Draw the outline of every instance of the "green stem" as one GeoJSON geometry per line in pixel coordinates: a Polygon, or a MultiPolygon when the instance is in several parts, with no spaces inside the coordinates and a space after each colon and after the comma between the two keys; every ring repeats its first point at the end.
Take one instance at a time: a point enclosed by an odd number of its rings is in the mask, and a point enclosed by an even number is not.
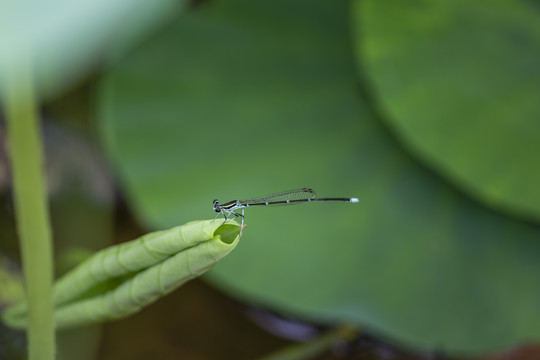
{"type": "Polygon", "coordinates": [[[7,122],[9,150],[12,170],[17,224],[21,247],[23,268],[26,286],[26,296],[28,307],[28,359],[33,360],[53,360],[55,355],[55,341],[52,294],[53,269],[51,235],[44,180],[42,152],[42,146],[39,134],[37,108],[29,68],[22,65],[15,71],[11,72],[8,84],[4,89],[3,99],[7,122]]]}
{"type": "Polygon", "coordinates": [[[358,330],[354,327],[350,325],[344,324],[315,339],[305,343],[296,344],[280,350],[259,360],[300,360],[311,359],[331,349],[334,344],[339,340],[349,341],[358,334],[358,330]]]}

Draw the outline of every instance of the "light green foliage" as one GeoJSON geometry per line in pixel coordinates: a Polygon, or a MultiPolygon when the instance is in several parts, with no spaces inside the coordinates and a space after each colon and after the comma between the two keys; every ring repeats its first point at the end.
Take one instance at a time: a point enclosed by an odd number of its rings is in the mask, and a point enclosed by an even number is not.
{"type": "Polygon", "coordinates": [[[9,0],[0,2],[0,94],[7,89],[6,77],[18,67],[21,59],[28,60],[38,98],[49,97],[71,86],[83,77],[98,63],[111,62],[120,56],[147,32],[165,20],[179,13],[182,8],[183,1],[163,0],[152,1],[130,0],[120,0],[112,2],[104,0],[58,0],[46,1],[32,0],[18,1],[9,0]]]}
{"type": "MultiPolygon", "coordinates": [[[[58,280],[54,287],[55,322],[57,328],[61,328],[128,316],[132,314],[175,289],[187,281],[204,273],[235,247],[239,240],[240,227],[235,223],[228,223],[222,226],[223,220],[194,221],[193,222],[167,230],[150,233],[132,241],[107,248],[98,252],[58,280]],[[117,282],[115,286],[106,286],[112,281],[117,282]]],[[[26,305],[22,303],[4,311],[4,319],[7,324],[14,327],[24,327],[26,323],[26,305]]]]}

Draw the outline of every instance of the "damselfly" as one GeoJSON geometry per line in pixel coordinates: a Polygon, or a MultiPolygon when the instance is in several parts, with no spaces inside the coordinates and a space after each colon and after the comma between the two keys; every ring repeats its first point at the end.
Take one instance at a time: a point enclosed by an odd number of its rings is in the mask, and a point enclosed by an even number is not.
{"type": "Polygon", "coordinates": [[[244,209],[248,207],[257,206],[286,205],[306,202],[321,201],[337,201],[355,203],[359,202],[359,198],[317,198],[317,196],[313,189],[307,188],[301,188],[297,189],[281,192],[260,197],[243,200],[233,200],[223,204],[220,204],[216,198],[213,202],[213,210],[217,213],[216,218],[221,214],[224,216],[225,222],[241,217],[243,227],[244,221],[244,209]],[[241,210],[241,213],[236,211],[241,210]]]}

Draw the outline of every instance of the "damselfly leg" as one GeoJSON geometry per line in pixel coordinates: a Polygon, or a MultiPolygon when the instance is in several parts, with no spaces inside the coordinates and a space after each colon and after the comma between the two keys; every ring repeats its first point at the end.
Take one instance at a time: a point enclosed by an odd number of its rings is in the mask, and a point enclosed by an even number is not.
{"type": "Polygon", "coordinates": [[[222,225],[228,222],[228,221],[232,221],[239,217],[241,217],[241,225],[243,229],[244,221],[244,210],[242,207],[242,212],[241,214],[225,209],[220,209],[220,213],[219,211],[214,218],[215,220],[221,213],[224,217],[224,221],[222,225]],[[235,216],[231,218],[230,219],[231,216],[235,216]]]}

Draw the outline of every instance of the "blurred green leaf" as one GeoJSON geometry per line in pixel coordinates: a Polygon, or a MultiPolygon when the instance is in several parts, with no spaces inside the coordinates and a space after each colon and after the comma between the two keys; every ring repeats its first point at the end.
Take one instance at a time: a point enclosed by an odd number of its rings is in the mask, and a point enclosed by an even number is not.
{"type": "Polygon", "coordinates": [[[322,196],[357,196],[361,204],[314,204],[275,208],[246,209],[245,241],[210,273],[211,281],[247,299],[308,318],[352,321],[396,341],[432,349],[466,352],[483,352],[540,337],[540,319],[536,316],[540,295],[537,279],[540,273],[538,229],[480,206],[409,157],[385,130],[359,93],[348,25],[349,11],[346,2],[320,1],[290,1],[257,2],[234,0],[209,3],[184,16],[108,74],[101,84],[99,97],[100,123],[105,146],[141,219],[153,227],[163,227],[194,216],[213,216],[212,199],[227,201],[305,186],[313,187],[322,196]]]}
{"type": "Polygon", "coordinates": [[[366,65],[365,72],[390,123],[415,153],[475,198],[494,208],[530,218],[540,219],[540,164],[536,156],[540,153],[540,103],[538,96],[540,89],[540,8],[537,1],[462,1],[449,0],[427,1],[356,1],[354,20],[359,63],[366,65]]]}
{"type": "Polygon", "coordinates": [[[24,293],[22,277],[20,273],[20,269],[16,269],[15,267],[4,255],[0,253],[0,307],[4,307],[19,300],[24,297],[24,293]]]}
{"type": "Polygon", "coordinates": [[[66,87],[73,84],[97,65],[112,61],[121,55],[146,33],[166,19],[176,15],[181,8],[177,1],[169,0],[150,1],[132,0],[121,0],[113,1],[99,0],[89,1],[85,0],[21,1],[8,0],[1,3],[0,8],[0,94],[6,91],[6,77],[20,66],[22,60],[30,65],[35,86],[39,94],[46,97],[61,91],[66,87]]]}

